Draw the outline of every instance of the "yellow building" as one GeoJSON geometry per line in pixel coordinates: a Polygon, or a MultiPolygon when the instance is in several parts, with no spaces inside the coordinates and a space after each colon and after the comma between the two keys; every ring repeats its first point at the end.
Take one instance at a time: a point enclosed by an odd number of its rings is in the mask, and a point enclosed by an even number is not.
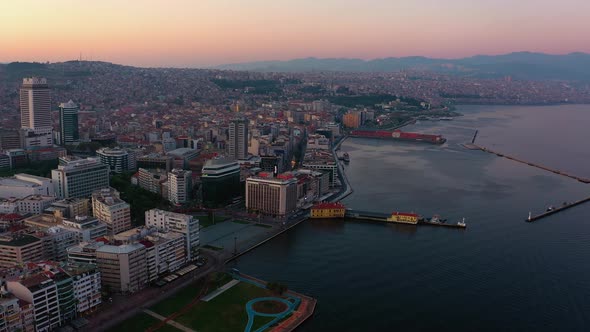
{"type": "Polygon", "coordinates": [[[418,215],[413,213],[393,212],[390,217],[387,218],[388,223],[389,222],[404,223],[413,224],[417,224],[418,220],[418,215]]]}
{"type": "Polygon", "coordinates": [[[346,210],[344,206],[340,203],[321,203],[317,204],[311,208],[311,218],[344,218],[346,210]]]}

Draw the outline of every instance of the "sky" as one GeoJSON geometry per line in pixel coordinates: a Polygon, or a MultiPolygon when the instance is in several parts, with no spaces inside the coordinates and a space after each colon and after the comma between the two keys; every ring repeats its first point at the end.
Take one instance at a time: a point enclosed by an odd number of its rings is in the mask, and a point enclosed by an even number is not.
{"type": "Polygon", "coordinates": [[[417,55],[431,57],[456,58],[482,54],[502,54],[517,51],[528,51],[562,54],[573,52],[590,52],[590,0],[304,0],[103,0],[99,1],[73,0],[0,0],[0,62],[24,61],[55,62],[81,58],[146,67],[204,67],[222,64],[270,60],[284,60],[307,57],[337,57],[368,59],[417,55]]]}

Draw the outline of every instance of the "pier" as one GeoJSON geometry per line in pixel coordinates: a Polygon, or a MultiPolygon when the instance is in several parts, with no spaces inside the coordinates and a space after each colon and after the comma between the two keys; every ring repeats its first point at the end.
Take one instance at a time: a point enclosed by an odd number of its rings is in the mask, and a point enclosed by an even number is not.
{"type": "Polygon", "coordinates": [[[431,221],[423,218],[418,220],[417,223],[402,222],[390,221],[386,220],[391,216],[391,214],[376,212],[365,211],[355,210],[347,210],[344,218],[359,220],[370,221],[374,221],[398,224],[415,225],[442,226],[442,227],[466,229],[466,224],[431,221]]]}
{"type": "Polygon", "coordinates": [[[558,170],[538,164],[530,162],[514,157],[503,154],[490,149],[485,147],[479,146],[473,143],[464,144],[464,147],[474,150],[478,149],[482,151],[497,155],[497,156],[501,157],[534,167],[538,168],[545,171],[551,172],[555,174],[567,177],[578,181],[586,184],[590,183],[590,179],[577,176],[558,170]]]}
{"type": "Polygon", "coordinates": [[[590,197],[589,197],[570,203],[568,203],[545,212],[537,215],[533,216],[529,212],[529,216],[525,221],[529,222],[533,222],[548,216],[561,212],[570,208],[587,202],[590,201],[590,197]]]}

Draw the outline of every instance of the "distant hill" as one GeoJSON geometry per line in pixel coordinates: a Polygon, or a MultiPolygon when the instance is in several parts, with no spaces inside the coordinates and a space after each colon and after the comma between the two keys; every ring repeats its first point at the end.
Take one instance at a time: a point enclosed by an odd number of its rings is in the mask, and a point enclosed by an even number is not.
{"type": "Polygon", "coordinates": [[[222,65],[214,68],[228,70],[294,72],[319,71],[378,72],[397,71],[407,69],[429,70],[464,76],[487,78],[493,78],[511,76],[516,79],[531,79],[535,80],[550,79],[577,80],[590,81],[590,54],[582,53],[572,53],[564,55],[556,55],[527,52],[516,52],[503,55],[492,56],[482,55],[458,59],[442,59],[422,57],[418,56],[414,57],[387,58],[370,60],[338,58],[307,58],[284,61],[267,61],[222,65]]]}

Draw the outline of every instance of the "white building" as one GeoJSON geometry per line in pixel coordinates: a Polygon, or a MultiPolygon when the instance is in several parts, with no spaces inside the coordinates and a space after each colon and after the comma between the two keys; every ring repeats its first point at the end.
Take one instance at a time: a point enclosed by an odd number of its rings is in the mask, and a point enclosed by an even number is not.
{"type": "Polygon", "coordinates": [[[66,219],[62,220],[62,224],[59,227],[76,233],[77,241],[78,243],[92,241],[98,238],[108,235],[107,224],[101,222],[95,218],[90,218],[86,216],[77,216],[71,220],[66,219]]]}
{"type": "Polygon", "coordinates": [[[175,204],[182,204],[187,203],[190,199],[190,194],[192,187],[192,172],[187,170],[175,169],[168,173],[168,197],[169,201],[175,204]]]}
{"type": "Polygon", "coordinates": [[[118,148],[102,148],[96,151],[101,163],[109,165],[111,172],[117,173],[121,173],[129,171],[134,171],[136,168],[136,163],[135,152],[124,149],[118,148]]]}
{"type": "Polygon", "coordinates": [[[94,308],[101,304],[101,282],[100,273],[97,266],[94,264],[72,263],[67,263],[61,268],[73,279],[73,284],[74,296],[77,301],[77,312],[81,313],[94,308]]]}
{"type": "Polygon", "coordinates": [[[93,191],[109,186],[109,166],[101,163],[95,158],[86,158],[88,159],[77,160],[69,162],[65,165],[59,165],[57,170],[52,170],[52,177],[55,188],[56,195],[59,199],[76,197],[83,198],[90,197],[93,191]]]}
{"type": "Polygon", "coordinates": [[[106,224],[109,234],[116,234],[127,230],[131,228],[131,224],[130,205],[128,204],[119,197],[119,192],[112,188],[103,188],[92,193],[92,202],[93,214],[97,219],[106,224]]]}
{"type": "Polygon", "coordinates": [[[251,177],[246,180],[246,208],[250,211],[276,217],[284,217],[295,211],[297,206],[297,179],[290,175],[286,176],[280,175],[276,178],[272,177],[272,173],[261,173],[261,176],[251,177]]]}
{"type": "Polygon", "coordinates": [[[101,273],[101,280],[103,287],[107,287],[111,290],[117,292],[135,292],[145,287],[147,280],[146,249],[144,245],[136,243],[116,246],[112,245],[104,245],[99,247],[96,251],[96,262],[101,273]]]}
{"type": "Polygon", "coordinates": [[[73,246],[67,249],[68,255],[68,262],[74,263],[91,264],[96,264],[96,259],[97,255],[96,251],[105,244],[99,241],[97,242],[83,242],[75,246],[73,246]]]}
{"type": "Polygon", "coordinates": [[[21,129],[23,130],[25,147],[42,146],[53,146],[53,141],[51,111],[51,103],[50,92],[46,78],[31,77],[23,79],[23,84],[20,90],[21,129]]]}
{"type": "Polygon", "coordinates": [[[164,232],[170,231],[183,234],[185,235],[186,243],[187,260],[192,261],[198,257],[198,248],[200,244],[199,235],[199,220],[190,215],[186,215],[157,209],[152,209],[145,212],[145,224],[149,227],[155,227],[164,232]]]}
{"type": "Polygon", "coordinates": [[[61,323],[60,310],[57,287],[56,283],[50,278],[43,274],[37,274],[21,280],[7,282],[7,289],[17,297],[33,305],[35,327],[35,331],[50,331],[58,327],[61,323]]]}
{"type": "Polygon", "coordinates": [[[6,198],[0,198],[0,213],[5,214],[18,213],[18,205],[19,199],[13,198],[4,199],[6,198]]]}
{"type": "Polygon", "coordinates": [[[40,214],[54,202],[56,201],[56,197],[52,196],[32,195],[18,200],[18,210],[20,214],[24,214],[28,213],[36,215],[36,214],[40,214]]]}
{"type": "Polygon", "coordinates": [[[39,238],[41,241],[43,253],[43,260],[63,261],[67,260],[67,248],[74,246],[78,244],[76,233],[66,229],[54,226],[43,231],[35,233],[35,236],[39,238]]]}
{"type": "Polygon", "coordinates": [[[32,195],[37,195],[54,196],[55,193],[54,188],[54,184],[52,179],[21,173],[13,176],[12,177],[0,178],[0,197],[7,198],[13,197],[16,198],[23,198],[32,195]]]}
{"type": "Polygon", "coordinates": [[[154,281],[161,275],[168,272],[172,272],[177,270],[187,262],[187,255],[185,234],[170,231],[168,232],[161,232],[155,227],[139,227],[116,235],[115,240],[125,244],[140,243],[146,247],[146,262],[148,277],[148,281],[154,281]]]}

